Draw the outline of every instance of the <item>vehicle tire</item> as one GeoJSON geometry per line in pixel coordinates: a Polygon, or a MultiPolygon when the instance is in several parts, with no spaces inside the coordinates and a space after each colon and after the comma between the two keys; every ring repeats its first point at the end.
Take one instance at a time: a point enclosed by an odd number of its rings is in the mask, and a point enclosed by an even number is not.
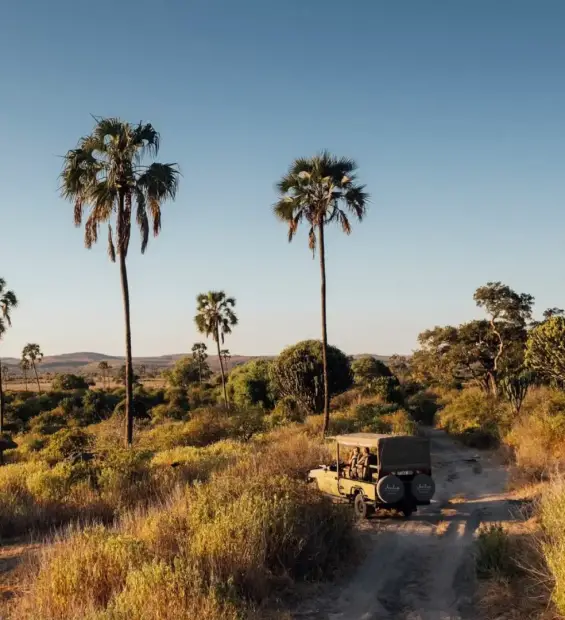
{"type": "Polygon", "coordinates": [[[359,519],[364,519],[368,517],[370,512],[370,508],[367,503],[362,493],[358,493],[355,497],[354,504],[354,510],[355,516],[359,519]]]}
{"type": "Polygon", "coordinates": [[[419,502],[429,502],[435,493],[435,484],[432,478],[425,474],[417,474],[411,482],[411,493],[415,500],[419,502]]]}
{"type": "Polygon", "coordinates": [[[400,511],[404,517],[406,519],[410,518],[414,511],[414,506],[411,504],[404,504],[400,509],[400,511]]]}
{"type": "Polygon", "coordinates": [[[381,501],[388,504],[394,504],[399,502],[403,499],[405,490],[404,489],[404,484],[397,476],[390,474],[379,480],[377,484],[377,494],[381,501]]]}

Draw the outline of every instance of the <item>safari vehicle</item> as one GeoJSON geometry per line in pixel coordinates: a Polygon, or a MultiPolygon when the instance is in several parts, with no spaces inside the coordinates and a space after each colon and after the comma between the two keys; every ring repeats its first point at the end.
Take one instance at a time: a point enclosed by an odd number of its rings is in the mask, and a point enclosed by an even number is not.
{"type": "Polygon", "coordinates": [[[435,485],[431,475],[430,440],[422,437],[399,435],[387,435],[368,433],[355,433],[335,437],[336,445],[336,463],[309,471],[308,479],[317,485],[320,491],[331,496],[341,498],[354,504],[355,514],[360,518],[367,517],[379,508],[394,509],[400,512],[407,518],[421,505],[429,504],[435,492],[435,485]],[[352,452],[357,448],[366,455],[363,466],[352,468],[340,460],[340,450],[345,448],[352,452]]]}

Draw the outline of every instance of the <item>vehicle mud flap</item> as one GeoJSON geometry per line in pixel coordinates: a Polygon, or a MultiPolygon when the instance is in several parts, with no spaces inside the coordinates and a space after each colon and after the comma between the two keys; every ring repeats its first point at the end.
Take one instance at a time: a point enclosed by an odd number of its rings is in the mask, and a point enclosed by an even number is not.
{"type": "Polygon", "coordinates": [[[435,493],[435,484],[432,478],[425,474],[417,474],[411,482],[411,493],[415,500],[419,502],[427,502],[431,500],[435,493]]]}
{"type": "Polygon", "coordinates": [[[388,504],[393,504],[402,500],[404,496],[404,484],[397,476],[390,474],[379,480],[377,484],[377,494],[381,501],[388,504]]]}

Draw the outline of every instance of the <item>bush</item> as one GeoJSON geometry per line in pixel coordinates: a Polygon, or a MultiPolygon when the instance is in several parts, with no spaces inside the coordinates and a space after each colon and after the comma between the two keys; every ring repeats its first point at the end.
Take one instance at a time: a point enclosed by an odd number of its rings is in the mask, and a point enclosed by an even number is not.
{"type": "Polygon", "coordinates": [[[270,374],[270,369],[272,362],[260,359],[251,361],[236,367],[229,373],[227,385],[230,401],[240,408],[260,407],[266,409],[272,409],[275,401],[274,396],[274,390],[270,374]]]}
{"type": "Polygon", "coordinates": [[[430,390],[425,390],[423,391],[419,391],[408,397],[406,403],[408,409],[413,419],[419,423],[430,426],[434,424],[436,414],[439,409],[438,396],[430,390]]]}
{"type": "Polygon", "coordinates": [[[506,442],[513,450],[517,465],[529,476],[539,479],[548,476],[554,468],[558,468],[560,463],[565,463],[565,395],[555,390],[544,389],[530,394],[522,409],[522,414],[516,421],[511,430],[505,438],[506,442]]]}
{"type": "Polygon", "coordinates": [[[555,479],[551,484],[547,486],[542,494],[539,506],[539,512],[544,533],[544,538],[542,544],[542,551],[554,582],[552,597],[557,608],[561,614],[565,614],[565,480],[561,477],[555,479]]]}
{"type": "Polygon", "coordinates": [[[85,453],[92,449],[94,439],[92,435],[78,428],[63,428],[51,436],[47,445],[43,452],[44,457],[48,462],[53,463],[66,459],[79,459],[83,457],[85,453]]]}
{"type": "MultiPolygon", "coordinates": [[[[320,341],[312,340],[307,340],[285,349],[271,365],[271,375],[275,389],[280,396],[292,396],[305,410],[315,413],[323,412],[324,400],[324,390],[322,356],[322,345],[320,341]]],[[[330,397],[342,393],[352,386],[352,377],[349,360],[345,354],[334,346],[328,346],[327,356],[330,397]]]]}
{"type": "Polygon", "coordinates": [[[354,381],[357,385],[366,386],[371,385],[374,380],[383,377],[391,377],[393,374],[387,365],[383,362],[370,355],[364,355],[354,360],[351,364],[351,370],[353,374],[354,381]]]}
{"type": "Polygon", "coordinates": [[[511,548],[510,538],[504,529],[501,524],[490,524],[482,526],[479,530],[475,545],[475,564],[477,575],[481,578],[499,578],[510,577],[517,572],[516,566],[513,560],[513,552],[511,548]]]}
{"type": "Polygon", "coordinates": [[[164,505],[130,516],[115,530],[97,527],[73,534],[44,550],[14,606],[12,617],[21,620],[68,620],[83,617],[94,620],[125,620],[129,618],[175,620],[179,619],[210,620],[221,617],[233,620],[244,617],[257,605],[293,582],[330,576],[347,558],[353,547],[350,511],[329,501],[303,483],[288,476],[299,475],[321,457],[322,446],[296,430],[285,430],[262,440],[259,455],[249,454],[217,475],[213,473],[208,483],[189,486],[179,491],[164,505]]]}
{"type": "Polygon", "coordinates": [[[30,432],[40,435],[51,435],[64,428],[67,424],[67,417],[61,408],[57,408],[50,411],[45,412],[33,418],[30,424],[30,432]]]}
{"type": "Polygon", "coordinates": [[[305,412],[299,405],[293,397],[285,396],[277,402],[271,414],[266,419],[268,425],[273,428],[293,423],[303,422],[306,416],[305,412]]]}
{"type": "Polygon", "coordinates": [[[468,388],[457,394],[440,412],[438,416],[439,426],[468,444],[479,448],[497,445],[506,432],[510,425],[511,420],[508,407],[493,397],[478,388],[468,388]]]}
{"type": "Polygon", "coordinates": [[[51,389],[57,391],[67,391],[81,389],[86,389],[89,387],[87,381],[81,376],[73,374],[62,374],[57,376],[52,380],[51,389]]]}

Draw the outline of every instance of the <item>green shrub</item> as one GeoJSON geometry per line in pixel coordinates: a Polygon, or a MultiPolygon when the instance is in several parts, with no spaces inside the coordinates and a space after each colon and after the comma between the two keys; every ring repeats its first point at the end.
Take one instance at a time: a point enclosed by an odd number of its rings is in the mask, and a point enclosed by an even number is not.
{"type": "Polygon", "coordinates": [[[58,408],[42,413],[32,419],[30,423],[30,432],[41,435],[51,435],[57,432],[66,426],[68,421],[65,413],[59,408],[58,408]]]}
{"type": "Polygon", "coordinates": [[[303,422],[306,416],[305,412],[293,397],[286,396],[278,400],[273,410],[266,419],[266,423],[272,428],[293,423],[303,422]]]}
{"type": "Polygon", "coordinates": [[[79,459],[93,447],[93,436],[89,433],[76,427],[71,427],[59,430],[49,438],[49,442],[43,452],[44,457],[47,461],[52,463],[67,459],[79,459]]]}
{"type": "Polygon", "coordinates": [[[272,362],[260,359],[251,361],[236,367],[229,373],[227,385],[230,401],[240,408],[247,408],[260,407],[266,409],[272,409],[275,401],[274,396],[274,390],[270,374],[270,369],[272,362]]]}
{"type": "Polygon", "coordinates": [[[88,389],[88,382],[81,376],[73,374],[59,374],[53,380],[51,386],[52,390],[59,391],[67,391],[81,389],[88,389]]]}
{"type": "Polygon", "coordinates": [[[475,564],[477,575],[481,578],[499,578],[510,577],[516,573],[517,569],[514,560],[509,536],[501,524],[490,524],[481,526],[475,544],[475,564]]]}
{"type": "Polygon", "coordinates": [[[478,388],[468,388],[458,393],[438,414],[438,420],[439,426],[452,434],[457,436],[468,444],[477,447],[487,447],[498,444],[510,425],[511,419],[508,406],[478,388]]]}
{"type": "Polygon", "coordinates": [[[434,424],[436,414],[439,409],[438,396],[430,390],[423,390],[415,393],[408,397],[406,401],[406,405],[413,419],[419,423],[430,426],[434,424]]]}

